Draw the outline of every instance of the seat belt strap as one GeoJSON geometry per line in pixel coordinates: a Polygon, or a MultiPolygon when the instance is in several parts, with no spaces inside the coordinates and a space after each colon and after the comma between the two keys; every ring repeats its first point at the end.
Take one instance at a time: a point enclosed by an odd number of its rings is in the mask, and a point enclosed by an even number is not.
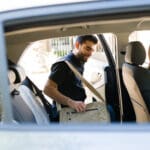
{"type": "Polygon", "coordinates": [[[86,85],[89,89],[96,97],[96,100],[97,98],[100,102],[105,103],[105,101],[98,91],[82,76],[77,70],[69,61],[65,61],[65,62],[68,66],[79,79],[86,85]]]}

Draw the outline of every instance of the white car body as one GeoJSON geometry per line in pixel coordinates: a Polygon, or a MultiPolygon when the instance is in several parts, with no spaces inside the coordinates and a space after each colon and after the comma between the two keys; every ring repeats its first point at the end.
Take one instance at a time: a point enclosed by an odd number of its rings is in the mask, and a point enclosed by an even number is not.
{"type": "MultiPolygon", "coordinates": [[[[29,43],[37,40],[62,36],[66,36],[90,33],[98,33],[113,32],[118,35],[118,50],[116,55],[120,55],[119,51],[127,44],[126,33],[136,30],[150,30],[150,0],[123,1],[115,0],[113,1],[94,1],[82,3],[75,3],[56,5],[46,5],[46,3],[42,6],[38,4],[34,7],[20,9],[16,9],[7,11],[3,10],[0,14],[0,82],[0,104],[1,108],[0,141],[0,149],[5,150],[14,149],[12,150],[26,149],[37,150],[42,149],[46,150],[51,149],[59,149],[63,150],[70,149],[74,150],[79,149],[83,150],[94,149],[94,150],[103,149],[107,150],[112,149],[120,150],[131,149],[141,150],[149,147],[150,131],[149,123],[142,124],[130,123],[122,123],[121,121],[113,124],[79,124],[75,125],[57,124],[44,125],[39,126],[35,125],[19,124],[14,121],[12,111],[11,98],[9,92],[7,65],[7,56],[17,63],[24,49],[29,43]],[[125,32],[124,36],[119,36],[125,32]]],[[[123,61],[122,56],[118,56],[120,59],[116,67],[120,67],[123,61]]],[[[8,2],[13,4],[13,0],[8,2]]]]}

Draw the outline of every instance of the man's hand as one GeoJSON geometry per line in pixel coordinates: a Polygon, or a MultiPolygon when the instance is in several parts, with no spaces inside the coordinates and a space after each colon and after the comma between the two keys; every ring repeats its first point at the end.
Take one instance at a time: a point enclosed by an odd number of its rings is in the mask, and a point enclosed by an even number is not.
{"type": "Polygon", "coordinates": [[[67,101],[68,106],[74,109],[78,112],[84,112],[86,109],[86,104],[85,103],[81,101],[77,101],[70,99],[68,99],[68,103],[67,101]]]}

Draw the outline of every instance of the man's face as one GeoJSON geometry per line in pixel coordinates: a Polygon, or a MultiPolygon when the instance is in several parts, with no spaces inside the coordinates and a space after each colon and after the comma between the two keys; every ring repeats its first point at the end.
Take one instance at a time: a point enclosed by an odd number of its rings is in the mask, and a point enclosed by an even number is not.
{"type": "Polygon", "coordinates": [[[79,59],[83,62],[86,62],[88,59],[92,54],[95,50],[96,48],[96,44],[95,44],[91,41],[85,41],[85,42],[81,44],[77,43],[76,49],[77,47],[78,51],[78,54],[77,55],[79,59]]]}

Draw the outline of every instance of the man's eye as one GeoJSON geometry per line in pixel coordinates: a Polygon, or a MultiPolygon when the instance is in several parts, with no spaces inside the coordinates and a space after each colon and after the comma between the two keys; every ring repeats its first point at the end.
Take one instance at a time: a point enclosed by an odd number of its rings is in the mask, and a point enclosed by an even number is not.
{"type": "Polygon", "coordinates": [[[93,50],[89,47],[86,47],[86,50],[91,51],[89,50],[93,50]]]}

